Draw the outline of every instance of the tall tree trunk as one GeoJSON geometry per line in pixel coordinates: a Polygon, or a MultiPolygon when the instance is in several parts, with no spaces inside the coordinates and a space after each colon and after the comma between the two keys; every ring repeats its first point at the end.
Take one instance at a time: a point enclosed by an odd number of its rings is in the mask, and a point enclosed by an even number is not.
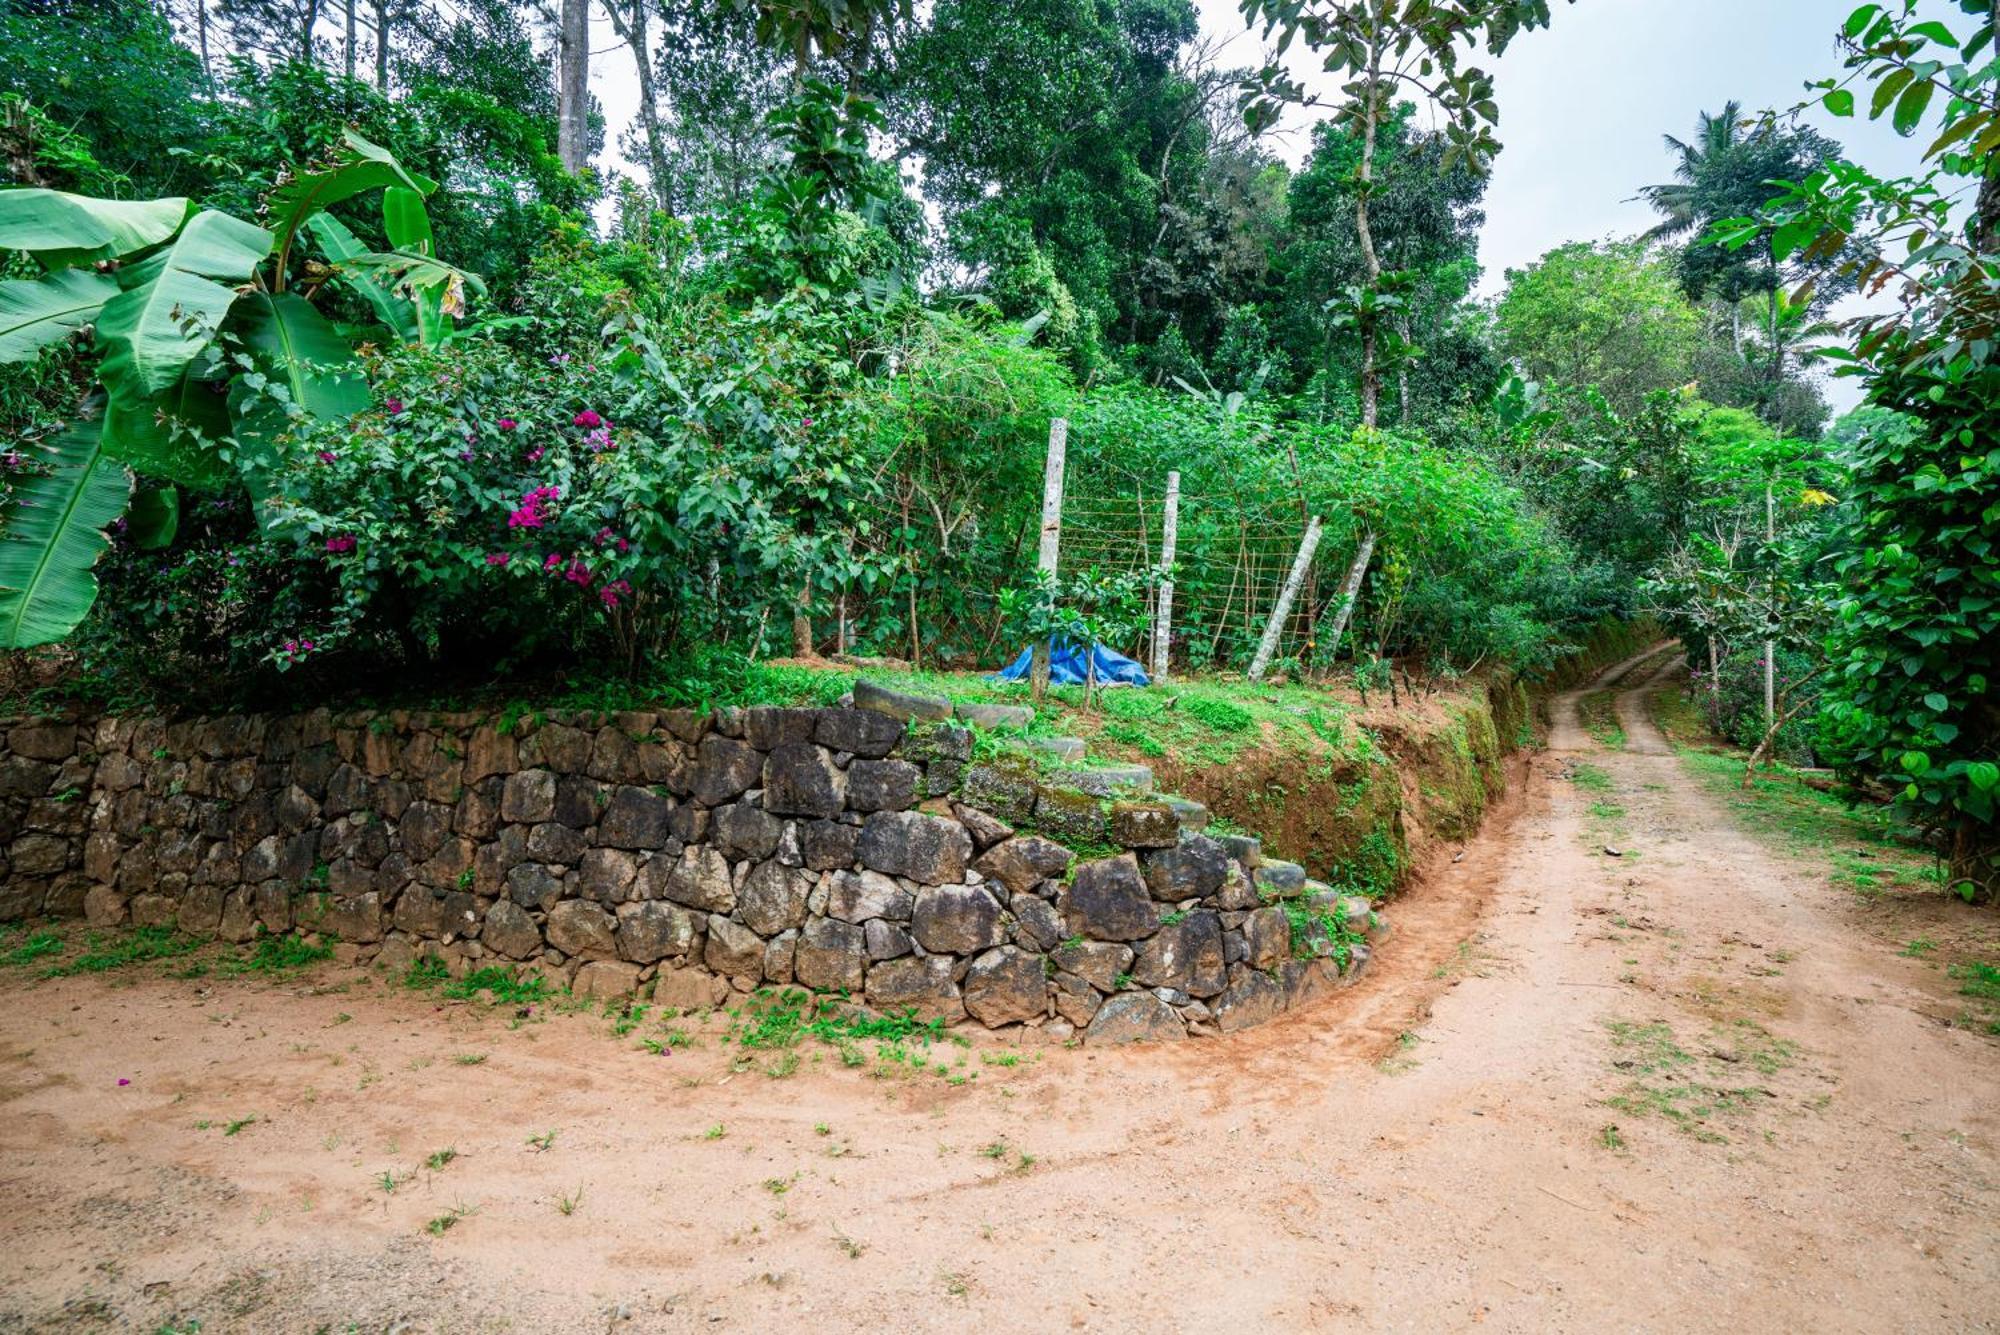
{"type": "MultiPolygon", "coordinates": [[[[1764,644],[1764,677],[1763,690],[1766,722],[1775,730],[1775,720],[1777,716],[1777,702],[1775,684],[1775,640],[1767,638],[1764,644]]],[[[1767,544],[1775,543],[1775,513],[1773,487],[1767,480],[1766,490],[1767,530],[1767,544]]],[[[1774,587],[1770,592],[1775,593],[1774,587]]]]}
{"type": "Polygon", "coordinates": [[[631,49],[635,60],[639,89],[639,115],[646,148],[650,185],[657,206],[664,212],[672,212],[672,191],[664,138],[659,117],[648,30],[647,7],[650,0],[631,0],[629,13],[622,6],[622,0],[606,0],[606,7],[615,32],[631,49]]]}
{"type": "Polygon", "coordinates": [[[213,79],[208,36],[209,25],[207,8],[208,0],[194,0],[200,57],[203,73],[204,82],[209,88],[213,89],[213,79]]]}
{"type": "Polygon", "coordinates": [[[1768,335],[1771,346],[1770,377],[1773,384],[1777,384],[1782,379],[1782,353],[1778,340],[1778,289],[1774,286],[1768,294],[1768,335]]]}
{"type": "MultiPolygon", "coordinates": [[[[1364,87],[1367,103],[1363,110],[1363,144],[1356,191],[1356,227],[1365,273],[1364,296],[1373,297],[1382,272],[1372,233],[1369,205],[1382,92],[1380,73],[1381,48],[1376,38],[1364,87]]],[[[1359,390],[1362,425],[1372,428],[1378,424],[1381,383],[1377,357],[1377,330],[1372,310],[1358,314],[1363,351],[1359,390]]]]}
{"type": "Polygon", "coordinates": [[[344,72],[346,80],[351,84],[356,77],[357,65],[357,6],[361,0],[344,0],[344,72]]]}
{"type": "Polygon", "coordinates": [[[1411,324],[1407,312],[1399,317],[1399,335],[1404,345],[1404,356],[1399,357],[1397,367],[1397,382],[1399,402],[1399,422],[1402,427],[1409,428],[1411,417],[1407,348],[1411,338],[1411,324]]]}
{"type": "Polygon", "coordinates": [[[561,0],[560,23],[558,40],[559,156],[564,168],[572,174],[583,172],[588,159],[588,0],[561,0]]]}
{"type": "Polygon", "coordinates": [[[387,93],[389,58],[391,46],[391,19],[389,11],[389,0],[374,0],[376,36],[375,43],[375,77],[378,91],[387,93]]]}
{"type": "Polygon", "coordinates": [[[303,11],[300,33],[299,59],[308,64],[313,63],[313,34],[316,27],[320,11],[320,0],[314,0],[303,11]]]}

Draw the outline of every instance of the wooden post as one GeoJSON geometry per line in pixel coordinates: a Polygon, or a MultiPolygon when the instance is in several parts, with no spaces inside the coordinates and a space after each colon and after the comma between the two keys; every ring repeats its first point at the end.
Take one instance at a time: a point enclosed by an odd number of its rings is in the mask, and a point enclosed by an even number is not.
{"type": "Polygon", "coordinates": [[[1275,652],[1283,627],[1308,570],[1321,535],[1321,525],[1318,515],[1310,520],[1293,565],[1267,623],[1248,672],[1248,679],[1253,682],[1260,681],[1275,652]]]}
{"type": "Polygon", "coordinates": [[[1372,529],[1365,533],[1344,582],[1341,602],[1330,633],[1327,660],[1330,664],[1337,655],[1341,639],[1345,633],[1354,610],[1357,605],[1362,582],[1369,566],[1376,543],[1376,536],[1372,529]]]}
{"type": "Polygon", "coordinates": [[[1180,472],[1169,471],[1164,505],[1162,542],[1152,641],[1151,672],[1153,684],[1162,685],[1167,681],[1174,587],[1172,573],[1177,538],[1180,472]]]}
{"type": "MultiPolygon", "coordinates": [[[[1045,470],[1045,480],[1038,553],[1037,572],[1053,576],[1058,572],[1068,423],[1066,419],[1056,417],[1051,423],[1045,470]]],[[[1045,696],[1050,676],[1050,642],[1042,640],[1034,644],[1031,665],[1031,685],[1033,698],[1038,701],[1045,696]]]]}

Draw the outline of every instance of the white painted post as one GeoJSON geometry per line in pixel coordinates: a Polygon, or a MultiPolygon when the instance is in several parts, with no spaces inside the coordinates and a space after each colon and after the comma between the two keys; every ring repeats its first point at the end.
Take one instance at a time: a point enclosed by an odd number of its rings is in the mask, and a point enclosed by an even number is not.
{"type": "Polygon", "coordinates": [[[1320,519],[1316,515],[1311,518],[1292,567],[1270,616],[1247,674],[1250,682],[1260,681],[1276,649],[1283,627],[1307,572],[1321,535],[1320,519]]]}
{"type": "MultiPolygon", "coordinates": [[[[1068,424],[1067,419],[1055,418],[1051,423],[1046,463],[1037,570],[1052,576],[1058,572],[1068,424]]],[[[1050,642],[1042,640],[1034,644],[1031,665],[1032,698],[1039,701],[1046,693],[1050,675],[1050,642]]]]}
{"type": "Polygon", "coordinates": [[[1164,684],[1167,680],[1174,587],[1172,573],[1177,537],[1180,477],[1179,471],[1169,471],[1164,507],[1162,540],[1152,642],[1151,677],[1154,685],[1164,684]]]}

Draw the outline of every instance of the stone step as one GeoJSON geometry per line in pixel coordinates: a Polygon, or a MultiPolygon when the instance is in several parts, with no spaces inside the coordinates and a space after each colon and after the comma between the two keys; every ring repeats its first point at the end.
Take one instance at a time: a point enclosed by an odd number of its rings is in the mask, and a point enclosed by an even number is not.
{"type": "Polygon", "coordinates": [[[1035,718],[1034,709],[1024,706],[971,702],[960,702],[954,707],[958,718],[963,722],[986,729],[1003,728],[1026,728],[1035,718]]]}
{"type": "Polygon", "coordinates": [[[1203,831],[1208,825],[1210,814],[1205,805],[1197,801],[1174,795],[1161,795],[1160,800],[1173,809],[1179,819],[1180,829],[1191,833],[1203,831]]]}
{"type": "Polygon", "coordinates": [[[952,718],[953,708],[950,700],[900,691],[863,678],[856,681],[852,693],[853,706],[907,720],[944,721],[952,718]]]}
{"type": "Polygon", "coordinates": [[[1050,776],[1050,782],[1098,798],[1151,795],[1154,778],[1151,768],[1140,764],[1086,769],[1073,769],[1058,771],[1050,776]]]}
{"type": "Polygon", "coordinates": [[[1261,839],[1256,836],[1233,834],[1224,834],[1217,837],[1231,858],[1241,862],[1253,870],[1263,862],[1261,839]]]}
{"type": "Polygon", "coordinates": [[[1253,870],[1253,881],[1260,894],[1270,894],[1282,897],[1290,897],[1307,890],[1307,878],[1304,868],[1296,863],[1274,859],[1265,859],[1253,870]]]}
{"type": "Polygon", "coordinates": [[[1083,738],[1036,736],[1020,739],[1025,746],[1050,755],[1061,761],[1072,763],[1084,760],[1087,748],[1083,738]]]}

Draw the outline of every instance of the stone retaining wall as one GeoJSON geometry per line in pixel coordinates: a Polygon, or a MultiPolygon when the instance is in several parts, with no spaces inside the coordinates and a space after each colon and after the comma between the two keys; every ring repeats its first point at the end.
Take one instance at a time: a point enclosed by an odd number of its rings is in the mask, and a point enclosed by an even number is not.
{"type": "Polygon", "coordinates": [[[587,997],[639,994],[690,1010],[769,983],[843,993],[872,1007],[1107,1041],[1216,1033],[1256,1023],[1353,976],[1369,955],[1357,933],[1378,922],[1365,900],[1342,900],[1244,837],[1209,837],[1196,805],[1051,788],[1021,766],[973,763],[973,733],[949,720],[906,721],[894,697],[888,707],[530,716],[397,713],[222,717],[182,722],[115,718],[0,722],[0,919],[84,915],[95,925],[163,925],[239,943],[263,933],[313,933],[342,942],[343,956],[397,970],[435,954],[457,975],[498,962],[541,970],[587,997]]]}

